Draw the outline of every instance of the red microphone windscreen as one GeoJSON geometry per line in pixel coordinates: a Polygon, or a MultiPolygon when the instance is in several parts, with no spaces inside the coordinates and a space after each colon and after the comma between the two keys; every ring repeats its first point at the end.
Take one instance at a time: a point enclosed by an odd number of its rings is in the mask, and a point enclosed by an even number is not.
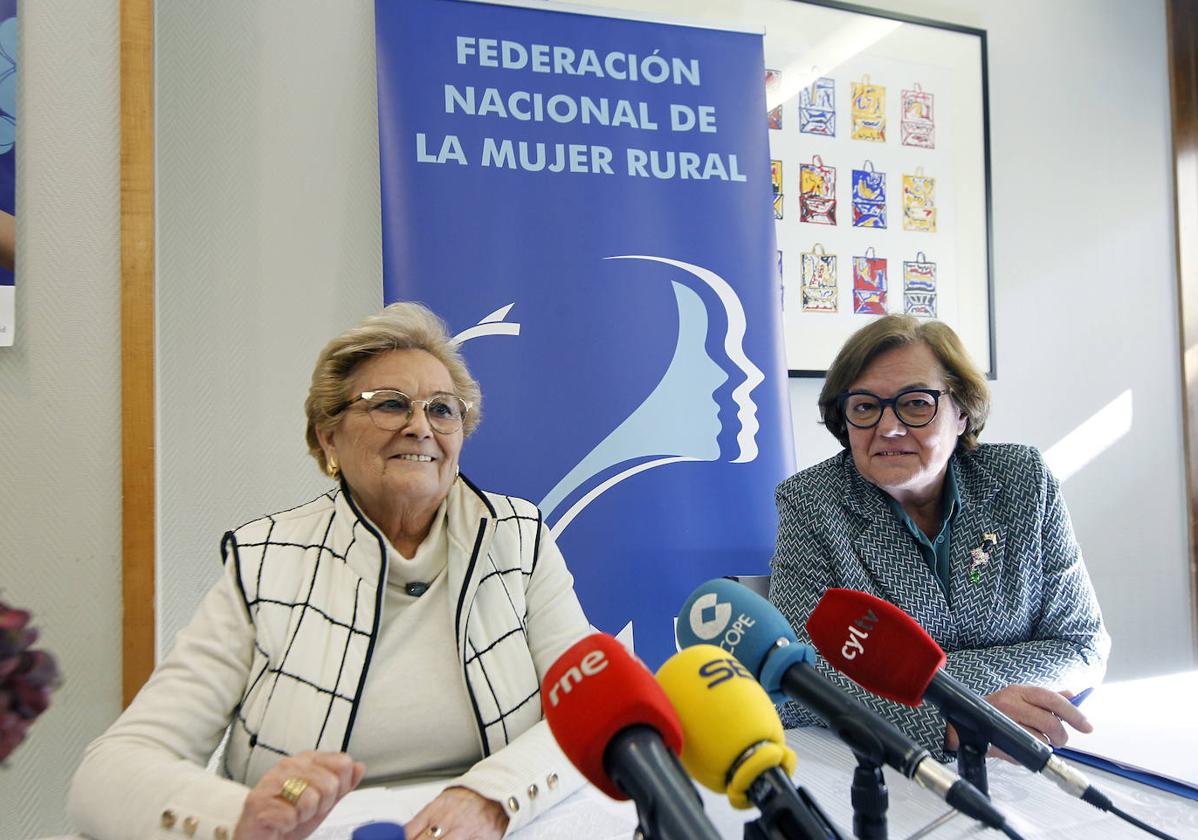
{"type": "Polygon", "coordinates": [[[611,798],[622,800],[629,796],[615,786],[604,769],[604,753],[611,739],[625,728],[640,724],[657,730],[668,748],[676,754],[681,752],[683,743],[682,728],[673,706],[651,672],[610,635],[596,632],[574,644],[546,671],[541,688],[542,707],[552,733],[564,753],[587,779],[611,798]]]}
{"type": "Polygon", "coordinates": [[[946,661],[945,653],[930,636],[912,617],[895,605],[871,595],[854,590],[834,588],[826,591],[805,625],[815,647],[832,666],[874,694],[911,706],[920,705],[928,685],[946,661]]]}

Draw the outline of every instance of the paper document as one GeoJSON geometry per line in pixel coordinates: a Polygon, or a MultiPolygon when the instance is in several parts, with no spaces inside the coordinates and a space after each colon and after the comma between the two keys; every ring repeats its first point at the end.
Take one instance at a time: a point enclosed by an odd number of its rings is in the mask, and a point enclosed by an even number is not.
{"type": "Polygon", "coordinates": [[[1080,708],[1094,726],[1094,733],[1086,734],[1070,731],[1066,755],[1071,751],[1103,759],[1128,770],[1152,774],[1198,789],[1198,724],[1195,720],[1195,699],[1198,695],[1198,672],[1187,672],[1166,676],[1100,685],[1080,708]]]}

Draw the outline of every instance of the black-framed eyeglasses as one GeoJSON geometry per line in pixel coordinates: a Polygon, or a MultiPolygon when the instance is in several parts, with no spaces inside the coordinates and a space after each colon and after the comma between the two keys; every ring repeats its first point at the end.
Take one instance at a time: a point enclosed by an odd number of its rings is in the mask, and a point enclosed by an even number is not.
{"type": "Polygon", "coordinates": [[[381,389],[361,393],[346,403],[346,408],[360,401],[365,404],[367,414],[375,426],[384,431],[397,431],[409,423],[417,404],[422,405],[426,418],[433,431],[443,434],[450,434],[460,429],[471,407],[469,403],[452,394],[437,394],[425,400],[412,398],[400,391],[391,389],[381,389]]]}
{"type": "Polygon", "coordinates": [[[939,399],[949,394],[948,390],[910,388],[902,391],[891,398],[883,398],[871,392],[860,390],[842,393],[838,398],[841,412],[848,424],[860,429],[872,428],[879,423],[886,407],[890,406],[898,420],[910,428],[921,428],[931,423],[937,414],[939,399]]]}

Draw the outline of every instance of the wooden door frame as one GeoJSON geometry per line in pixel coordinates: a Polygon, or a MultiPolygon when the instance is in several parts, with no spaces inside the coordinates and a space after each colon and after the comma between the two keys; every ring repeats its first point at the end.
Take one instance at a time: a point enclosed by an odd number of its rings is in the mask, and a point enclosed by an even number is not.
{"type": "Polygon", "coordinates": [[[121,382],[122,525],[122,703],[127,706],[150,674],[156,659],[155,604],[156,479],[155,436],[155,243],[153,29],[154,0],[120,0],[120,136],[121,382]]]}
{"type": "Polygon", "coordinates": [[[1183,422],[1188,528],[1192,637],[1198,641],[1198,499],[1195,494],[1198,489],[1198,0],[1166,0],[1172,116],[1173,160],[1175,203],[1176,245],[1183,422]]]}

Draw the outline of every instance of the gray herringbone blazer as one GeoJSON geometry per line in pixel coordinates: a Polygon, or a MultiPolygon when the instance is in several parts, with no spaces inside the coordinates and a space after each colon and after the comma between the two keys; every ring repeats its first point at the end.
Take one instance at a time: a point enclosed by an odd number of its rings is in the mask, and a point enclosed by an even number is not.
{"type": "MultiPolygon", "coordinates": [[[[912,615],[948,654],[946,670],[983,696],[1015,682],[1076,691],[1101,681],[1111,643],[1057,483],[1035,448],[1001,443],[952,456],[962,505],[953,522],[949,564],[951,608],[913,538],[887,504],[884,492],[861,477],[847,450],[780,483],[776,492],[779,526],[769,597],[792,623],[801,642],[810,643],[803,624],[827,588],[840,587],[863,591],[894,603],[912,615]],[[989,559],[971,582],[971,550],[982,546],[985,533],[997,534],[997,546],[987,548],[989,559]]],[[[915,709],[877,698],[820,662],[820,668],[846,690],[889,719],[941,758],[944,721],[930,703],[915,709]]],[[[798,704],[788,703],[780,710],[787,727],[819,722],[798,704]]]]}

